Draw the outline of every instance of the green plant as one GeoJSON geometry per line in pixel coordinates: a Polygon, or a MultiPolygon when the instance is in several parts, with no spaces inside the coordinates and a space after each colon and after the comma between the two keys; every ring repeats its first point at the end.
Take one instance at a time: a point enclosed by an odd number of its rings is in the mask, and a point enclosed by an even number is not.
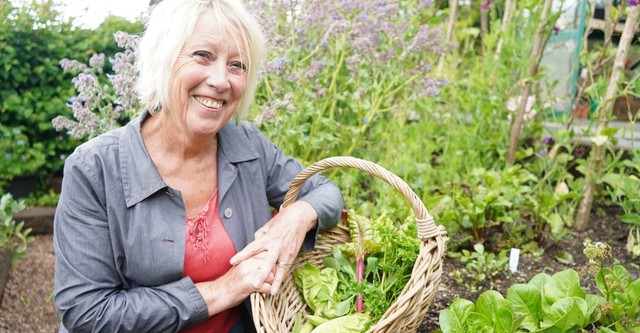
{"type": "Polygon", "coordinates": [[[599,317],[598,305],[602,303],[602,297],[587,294],[581,286],[578,274],[573,270],[565,270],[551,276],[545,273],[540,273],[535,276],[526,284],[514,284],[508,289],[506,299],[494,291],[486,291],[479,297],[476,305],[469,301],[463,300],[454,301],[451,306],[444,310],[440,316],[441,328],[443,332],[485,332],[490,331],[497,332],[575,332],[594,323],[599,317]]]}
{"type": "MultiPolygon", "coordinates": [[[[640,256],[640,199],[637,194],[640,193],[640,180],[636,175],[623,172],[617,173],[613,172],[605,174],[602,178],[602,182],[608,185],[606,190],[613,204],[621,208],[624,214],[619,217],[620,221],[631,225],[629,232],[627,244],[627,251],[631,253],[634,258],[640,256]]],[[[635,167],[631,161],[624,161],[623,164],[629,167],[635,167]]]]}
{"type": "Polygon", "coordinates": [[[0,157],[0,188],[7,182],[17,176],[31,174],[38,170],[45,162],[45,157],[42,151],[42,144],[38,143],[30,144],[28,136],[24,132],[23,128],[19,127],[10,128],[0,124],[0,151],[3,153],[0,157]]]}
{"type": "Polygon", "coordinates": [[[309,263],[293,272],[294,281],[314,316],[325,320],[337,318],[356,313],[365,313],[371,322],[377,322],[396,300],[409,281],[419,250],[416,225],[414,221],[407,220],[404,224],[396,225],[390,216],[385,212],[375,219],[370,219],[349,210],[348,220],[351,241],[337,246],[333,250],[333,255],[323,259],[324,268],[320,269],[309,263]]]}
{"type": "Polygon", "coordinates": [[[604,301],[600,306],[602,317],[599,322],[606,328],[605,332],[628,332],[640,329],[640,279],[634,278],[623,265],[615,264],[611,267],[605,267],[604,261],[611,258],[611,249],[608,244],[599,242],[594,243],[587,238],[584,242],[584,252],[589,261],[591,271],[594,275],[597,288],[601,292],[604,297],[604,301]]]}
{"type": "Polygon", "coordinates": [[[442,311],[439,318],[442,332],[447,333],[478,332],[513,333],[517,332],[519,325],[525,319],[524,315],[519,317],[511,310],[509,301],[505,300],[503,296],[496,291],[489,291],[482,293],[478,298],[476,304],[468,300],[457,298],[446,309],[442,311]]]}
{"type": "Polygon", "coordinates": [[[14,214],[24,209],[25,207],[23,200],[14,200],[11,194],[6,193],[0,197],[0,247],[6,248],[12,253],[11,260],[12,267],[15,267],[18,260],[24,258],[27,254],[28,244],[34,240],[34,237],[29,235],[31,228],[24,229],[24,222],[16,222],[13,218],[14,214]]]}
{"type": "MultiPolygon", "coordinates": [[[[457,283],[461,284],[473,291],[477,291],[479,284],[488,281],[492,282],[494,277],[502,273],[506,270],[508,259],[506,250],[500,251],[497,255],[493,253],[485,251],[484,245],[478,243],[473,246],[474,252],[464,249],[460,252],[455,252],[449,253],[450,257],[458,259],[465,266],[450,273],[455,278],[457,283]]],[[[493,288],[493,284],[489,284],[486,288],[493,288]]]]}
{"type": "Polygon", "coordinates": [[[492,228],[509,229],[502,224],[516,224],[520,218],[518,207],[524,204],[525,199],[531,191],[530,183],[536,180],[535,176],[518,165],[501,170],[486,170],[482,168],[477,168],[469,175],[471,179],[464,189],[456,199],[461,213],[461,225],[471,230],[473,234],[473,238],[475,242],[483,241],[488,237],[487,232],[492,228]]]}
{"type": "Polygon", "coordinates": [[[427,24],[423,13],[430,10],[423,1],[397,1],[368,1],[326,2],[308,1],[273,3],[266,1],[255,2],[253,10],[260,19],[273,48],[273,54],[264,71],[264,79],[258,90],[252,114],[261,129],[273,139],[285,152],[298,157],[305,162],[318,161],[323,155],[363,155],[377,131],[374,127],[396,121],[396,117],[404,120],[417,101],[431,95],[436,95],[444,82],[431,77],[429,62],[442,50],[438,31],[427,24]]]}
{"type": "Polygon", "coordinates": [[[615,264],[611,267],[606,267],[603,262],[611,257],[611,248],[607,244],[586,239],[584,243],[584,254],[589,260],[589,267],[601,295],[587,293],[581,284],[580,277],[576,271],[571,269],[564,270],[551,275],[544,273],[537,274],[527,283],[514,284],[510,286],[505,297],[495,291],[486,291],[479,296],[476,303],[462,299],[457,299],[440,314],[441,332],[561,332],[595,331],[600,332],[636,332],[640,327],[640,280],[632,275],[621,265],[615,264]]]}
{"type": "MultiPolygon", "coordinates": [[[[116,46],[112,38],[114,32],[120,30],[138,33],[142,28],[142,23],[134,23],[111,17],[95,30],[89,30],[77,28],[59,12],[59,6],[55,0],[21,0],[17,1],[0,1],[0,16],[4,17],[0,24],[0,114],[0,123],[10,129],[17,128],[29,138],[26,146],[46,161],[33,171],[43,185],[49,185],[46,181],[51,175],[60,175],[65,158],[81,142],[70,136],[61,135],[52,127],[51,120],[58,115],[72,117],[72,112],[67,106],[68,100],[73,94],[73,86],[70,80],[70,75],[60,70],[59,63],[63,58],[79,59],[84,62],[93,54],[103,52],[111,56],[116,46]]],[[[42,161],[40,157],[26,162],[33,164],[37,161],[42,161]]],[[[49,188],[42,188],[45,192],[49,188]]]]}

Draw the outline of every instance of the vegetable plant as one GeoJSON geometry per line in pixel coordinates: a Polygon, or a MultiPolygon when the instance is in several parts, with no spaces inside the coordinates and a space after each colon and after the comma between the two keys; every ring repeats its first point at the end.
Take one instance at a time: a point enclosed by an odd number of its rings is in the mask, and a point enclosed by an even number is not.
{"type": "Polygon", "coordinates": [[[640,256],[640,199],[637,194],[640,193],[640,180],[635,174],[616,173],[612,172],[604,175],[602,181],[609,186],[607,190],[613,204],[622,208],[624,214],[619,217],[620,221],[631,225],[627,239],[627,251],[631,253],[634,258],[640,256]]]}
{"type": "MultiPolygon", "coordinates": [[[[453,252],[449,254],[450,257],[459,259],[464,266],[463,268],[455,270],[451,273],[459,284],[463,284],[467,288],[476,291],[479,284],[487,280],[492,281],[492,278],[505,271],[508,262],[507,251],[505,250],[500,251],[497,255],[493,253],[485,251],[484,247],[480,242],[474,245],[474,252],[464,249],[460,252],[453,252]]],[[[485,287],[492,288],[491,284],[485,287]]]]}
{"type": "Polygon", "coordinates": [[[528,283],[520,283],[510,286],[504,298],[500,293],[491,290],[483,292],[475,303],[464,299],[455,299],[440,315],[440,332],[577,332],[582,331],[613,332],[636,332],[640,327],[640,280],[628,272],[626,268],[618,264],[606,268],[603,261],[611,256],[611,249],[607,244],[599,242],[592,243],[588,238],[584,243],[584,252],[589,261],[590,272],[594,276],[599,295],[588,293],[582,286],[578,272],[572,269],[563,270],[552,275],[545,273],[536,274],[528,283]]]}
{"type": "MultiPolygon", "coordinates": [[[[368,324],[356,325],[363,328],[370,326],[370,323],[377,322],[398,297],[411,277],[411,272],[419,251],[419,244],[415,222],[408,220],[404,223],[396,225],[390,216],[384,211],[376,218],[371,219],[350,210],[348,216],[348,222],[351,238],[350,242],[335,246],[332,257],[323,258],[324,268],[318,268],[309,263],[294,271],[294,280],[312,314],[305,323],[299,322],[299,329],[311,326],[306,322],[313,321],[320,324],[318,317],[340,323],[345,323],[344,316],[357,316],[351,318],[366,318],[368,324]]],[[[311,325],[318,329],[322,326],[311,325]]],[[[344,332],[356,332],[351,329],[344,332]]],[[[359,319],[355,322],[365,322],[359,319]]]]}

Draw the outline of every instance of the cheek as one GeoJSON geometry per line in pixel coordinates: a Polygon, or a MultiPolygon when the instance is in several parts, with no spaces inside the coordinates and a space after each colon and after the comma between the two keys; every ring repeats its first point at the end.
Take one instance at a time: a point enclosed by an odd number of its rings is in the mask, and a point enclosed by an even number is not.
{"type": "Polygon", "coordinates": [[[243,78],[238,78],[234,80],[233,85],[233,91],[235,95],[238,99],[242,97],[246,91],[248,86],[247,82],[248,82],[246,77],[241,77],[243,78]]]}
{"type": "Polygon", "coordinates": [[[175,65],[170,81],[169,86],[169,93],[170,101],[174,103],[178,103],[178,107],[183,105],[188,102],[189,98],[189,90],[195,86],[194,83],[197,78],[195,73],[191,73],[188,66],[177,64],[175,65]]]}

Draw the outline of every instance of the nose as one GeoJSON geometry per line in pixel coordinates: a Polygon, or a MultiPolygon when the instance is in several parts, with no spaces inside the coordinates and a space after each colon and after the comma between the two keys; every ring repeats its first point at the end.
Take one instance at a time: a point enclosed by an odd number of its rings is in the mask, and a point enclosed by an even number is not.
{"type": "Polygon", "coordinates": [[[221,92],[226,90],[230,88],[229,74],[227,68],[225,64],[221,62],[215,62],[207,66],[206,73],[207,76],[205,82],[208,86],[213,87],[216,91],[221,92]]]}

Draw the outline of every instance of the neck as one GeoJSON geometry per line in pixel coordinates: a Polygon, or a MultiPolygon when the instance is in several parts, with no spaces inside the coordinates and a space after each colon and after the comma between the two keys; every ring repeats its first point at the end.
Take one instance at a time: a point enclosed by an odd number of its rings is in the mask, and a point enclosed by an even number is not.
{"type": "Polygon", "coordinates": [[[143,139],[149,150],[153,150],[162,154],[185,160],[202,158],[204,156],[211,156],[211,152],[215,152],[217,148],[217,138],[215,134],[201,135],[197,135],[176,126],[172,122],[162,119],[161,114],[149,117],[145,120],[141,128],[143,139]]]}

